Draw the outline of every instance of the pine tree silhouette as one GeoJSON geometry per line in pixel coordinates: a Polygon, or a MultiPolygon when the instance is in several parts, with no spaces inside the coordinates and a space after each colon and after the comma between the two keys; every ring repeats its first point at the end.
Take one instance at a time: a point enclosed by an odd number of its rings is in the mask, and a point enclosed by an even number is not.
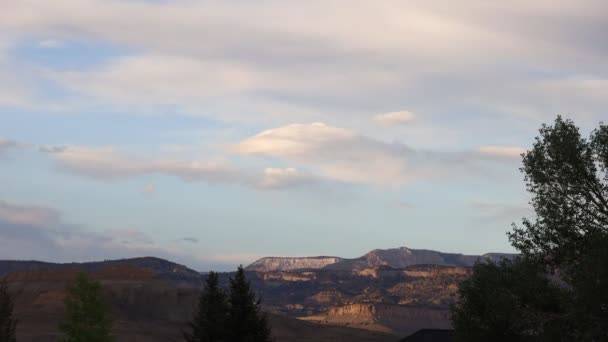
{"type": "Polygon", "coordinates": [[[16,342],[16,331],[17,319],[13,317],[14,301],[14,296],[10,293],[8,285],[6,278],[0,280],[0,342],[16,342]]]}
{"type": "Polygon", "coordinates": [[[198,307],[193,320],[189,325],[190,332],[184,332],[184,338],[189,342],[227,342],[227,325],[229,312],[227,298],[225,291],[219,287],[218,273],[210,272],[207,277],[206,282],[199,296],[198,307]]]}
{"type": "Polygon", "coordinates": [[[238,269],[234,277],[230,279],[229,299],[230,309],[229,322],[228,326],[229,330],[229,342],[271,342],[271,331],[268,325],[267,319],[265,314],[261,312],[260,303],[246,278],[242,264],[238,269]]]}

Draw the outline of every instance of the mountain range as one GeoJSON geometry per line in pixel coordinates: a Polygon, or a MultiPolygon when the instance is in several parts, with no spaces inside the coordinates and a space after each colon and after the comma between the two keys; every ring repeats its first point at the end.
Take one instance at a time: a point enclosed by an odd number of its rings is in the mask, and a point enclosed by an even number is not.
{"type": "Polygon", "coordinates": [[[495,261],[501,258],[511,258],[514,254],[498,253],[488,253],[480,256],[451,253],[445,253],[431,250],[419,249],[410,249],[406,247],[387,249],[375,249],[358,258],[349,259],[332,256],[302,257],[267,257],[259,259],[245,268],[246,270],[259,272],[280,271],[287,271],[305,269],[316,269],[339,270],[356,271],[381,266],[385,266],[393,268],[403,268],[415,265],[429,265],[471,267],[477,260],[490,260],[495,261]]]}
{"type": "MultiPolygon", "coordinates": [[[[490,254],[475,256],[402,248],[372,251],[359,258],[349,259],[334,257],[282,258],[278,257],[263,258],[247,266],[246,274],[257,294],[261,296],[264,310],[268,312],[277,342],[288,341],[395,341],[422,328],[443,329],[450,327],[448,306],[454,302],[459,283],[470,275],[472,264],[478,260],[494,260],[501,257],[513,257],[507,254],[490,254]]],[[[87,271],[102,283],[105,297],[112,307],[115,319],[114,332],[119,341],[181,341],[181,331],[192,314],[205,274],[166,260],[152,257],[82,263],[55,264],[37,261],[0,261],[0,277],[7,276],[11,287],[18,292],[16,313],[20,321],[18,336],[20,341],[57,341],[57,326],[63,316],[63,301],[66,285],[73,280],[79,271],[87,271]]],[[[231,273],[220,273],[220,285],[227,286],[231,273]]]]}

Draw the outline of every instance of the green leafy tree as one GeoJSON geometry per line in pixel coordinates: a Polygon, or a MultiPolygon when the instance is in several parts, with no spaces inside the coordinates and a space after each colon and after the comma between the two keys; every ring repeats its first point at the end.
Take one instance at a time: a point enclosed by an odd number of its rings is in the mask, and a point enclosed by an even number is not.
{"type": "Polygon", "coordinates": [[[112,323],[109,306],[104,302],[101,284],[91,278],[85,273],[80,273],[74,283],[67,288],[67,295],[65,299],[66,316],[63,322],[60,326],[63,335],[60,341],[65,342],[110,342],[115,340],[111,333],[112,323]]]}
{"type": "Polygon", "coordinates": [[[608,341],[608,126],[601,124],[586,138],[582,137],[579,130],[572,121],[558,116],[553,125],[543,125],[531,150],[522,155],[526,184],[536,216],[532,219],[524,219],[521,226],[514,225],[509,237],[511,244],[522,253],[522,258],[514,263],[477,265],[470,280],[463,283],[459,292],[460,300],[453,308],[453,320],[457,338],[464,341],[509,339],[527,341],[608,341]],[[502,321],[507,325],[497,324],[502,321]]]}
{"type": "Polygon", "coordinates": [[[197,309],[193,321],[189,323],[189,332],[184,333],[184,338],[189,342],[227,342],[227,326],[229,310],[227,296],[224,290],[219,287],[218,273],[210,272],[206,278],[206,282],[200,294],[197,309]]]}
{"type": "Polygon", "coordinates": [[[591,135],[589,139],[583,138],[578,129],[572,121],[558,117],[553,126],[543,125],[532,149],[523,155],[523,166],[520,170],[524,173],[527,187],[536,216],[534,220],[525,219],[521,227],[514,226],[513,232],[509,234],[512,245],[526,255],[541,256],[551,265],[562,269],[575,267],[589,244],[593,244],[598,237],[608,234],[608,126],[601,124],[591,135]]]}
{"type": "Polygon", "coordinates": [[[608,340],[608,126],[601,123],[588,138],[582,137],[578,128],[573,121],[558,117],[553,126],[543,125],[532,149],[524,155],[522,171],[526,176],[527,187],[536,215],[535,220],[524,220],[521,227],[515,226],[509,237],[513,245],[528,257],[541,258],[554,270],[565,283],[569,291],[567,299],[569,320],[574,324],[573,330],[578,340],[608,340]]]}
{"type": "Polygon", "coordinates": [[[266,316],[261,310],[260,303],[246,278],[243,267],[240,265],[234,277],[230,279],[229,298],[229,321],[228,325],[229,333],[229,342],[267,342],[272,341],[271,337],[271,333],[266,316]]]}
{"type": "Polygon", "coordinates": [[[560,332],[563,325],[559,324],[564,313],[561,302],[562,290],[545,276],[543,264],[529,259],[518,258],[512,261],[504,259],[496,263],[487,261],[476,263],[472,276],[460,284],[459,291],[460,299],[452,308],[452,320],[456,333],[456,341],[478,342],[487,341],[559,341],[563,337],[560,332]]]}
{"type": "Polygon", "coordinates": [[[17,319],[13,315],[14,306],[15,300],[14,295],[10,292],[7,279],[5,278],[0,279],[0,342],[16,342],[16,333],[17,319]]]}

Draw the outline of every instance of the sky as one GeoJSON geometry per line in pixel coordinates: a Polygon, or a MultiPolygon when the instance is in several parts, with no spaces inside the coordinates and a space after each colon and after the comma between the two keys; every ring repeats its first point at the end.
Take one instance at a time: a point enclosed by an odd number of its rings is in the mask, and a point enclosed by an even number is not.
{"type": "Polygon", "coordinates": [[[401,1],[153,0],[0,0],[0,259],[32,259],[63,262],[124,258],[150,255],[169,259],[199,270],[227,270],[265,256],[326,256],[357,257],[375,248],[407,247],[470,254],[513,252],[506,235],[512,224],[533,216],[520,167],[522,153],[530,148],[542,123],[551,123],[558,114],[574,120],[586,134],[608,115],[608,1],[401,1]]]}

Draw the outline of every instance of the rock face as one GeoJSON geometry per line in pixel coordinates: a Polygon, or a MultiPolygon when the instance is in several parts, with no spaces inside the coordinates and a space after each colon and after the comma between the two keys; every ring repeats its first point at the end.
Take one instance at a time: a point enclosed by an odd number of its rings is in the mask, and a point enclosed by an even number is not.
{"type": "MultiPolygon", "coordinates": [[[[449,305],[455,301],[459,283],[470,275],[472,264],[480,258],[495,260],[513,255],[497,254],[471,256],[424,250],[402,248],[374,250],[359,258],[347,259],[335,257],[285,258],[263,258],[248,266],[246,274],[253,288],[263,299],[263,309],[272,314],[277,341],[366,341],[394,339],[396,335],[404,336],[422,328],[449,328],[449,305]]],[[[75,278],[78,271],[86,271],[102,282],[106,298],[112,305],[115,321],[115,331],[118,341],[172,341],[180,339],[180,332],[193,310],[204,275],[181,265],[157,258],[140,258],[86,263],[56,264],[33,261],[0,261],[0,277],[6,275],[14,288],[20,292],[16,308],[20,322],[19,341],[57,341],[57,326],[63,315],[63,301],[66,284],[75,278]]],[[[220,286],[227,287],[231,273],[219,273],[220,286]]]]}
{"type": "Polygon", "coordinates": [[[368,269],[372,269],[381,266],[385,266],[395,269],[400,269],[415,265],[432,265],[466,267],[471,267],[478,259],[487,259],[495,262],[501,258],[513,258],[514,254],[489,253],[481,256],[452,253],[445,253],[436,251],[420,249],[410,249],[406,247],[389,249],[376,249],[358,258],[352,259],[347,259],[336,257],[315,257],[293,258],[271,257],[263,258],[246,267],[248,271],[266,272],[277,271],[290,271],[304,269],[321,269],[351,271],[362,271],[368,269]]]}
{"type": "MultiPolygon", "coordinates": [[[[166,278],[166,275],[146,269],[111,262],[109,267],[100,267],[90,273],[92,277],[100,281],[102,285],[105,299],[112,306],[113,322],[113,334],[118,342],[144,341],[149,342],[182,341],[182,332],[186,327],[186,323],[191,317],[198,299],[199,291],[198,287],[184,287],[166,278]]],[[[19,321],[17,332],[18,341],[27,342],[50,342],[59,340],[59,325],[63,318],[65,311],[63,303],[66,286],[75,279],[80,269],[78,264],[72,264],[69,268],[50,263],[51,269],[28,269],[7,274],[11,290],[19,293],[15,307],[15,314],[19,321]]],[[[350,328],[342,326],[319,325],[313,322],[306,322],[289,316],[269,314],[269,320],[276,342],[319,342],[342,341],[365,342],[395,341],[397,336],[385,333],[350,328]]],[[[165,271],[173,272],[172,267],[165,271]]],[[[298,304],[292,306],[297,309],[298,304]]]]}
{"type": "Polygon", "coordinates": [[[347,325],[352,327],[365,328],[381,331],[387,331],[404,335],[408,335],[420,329],[421,326],[431,329],[446,329],[451,327],[448,310],[420,307],[415,307],[389,304],[377,303],[375,304],[353,304],[330,309],[324,318],[322,323],[329,324],[338,324],[347,325]]]}
{"type": "Polygon", "coordinates": [[[414,265],[430,265],[457,266],[468,267],[473,265],[480,256],[471,256],[459,254],[445,253],[435,251],[410,249],[405,247],[390,249],[377,249],[370,252],[359,258],[346,260],[327,266],[326,269],[339,270],[361,270],[381,266],[386,266],[399,269],[414,265]]]}
{"type": "Polygon", "coordinates": [[[250,271],[262,272],[281,271],[287,271],[299,269],[319,269],[329,265],[343,261],[344,259],[336,257],[317,256],[319,257],[266,257],[258,260],[246,267],[245,270],[250,271]]]}

